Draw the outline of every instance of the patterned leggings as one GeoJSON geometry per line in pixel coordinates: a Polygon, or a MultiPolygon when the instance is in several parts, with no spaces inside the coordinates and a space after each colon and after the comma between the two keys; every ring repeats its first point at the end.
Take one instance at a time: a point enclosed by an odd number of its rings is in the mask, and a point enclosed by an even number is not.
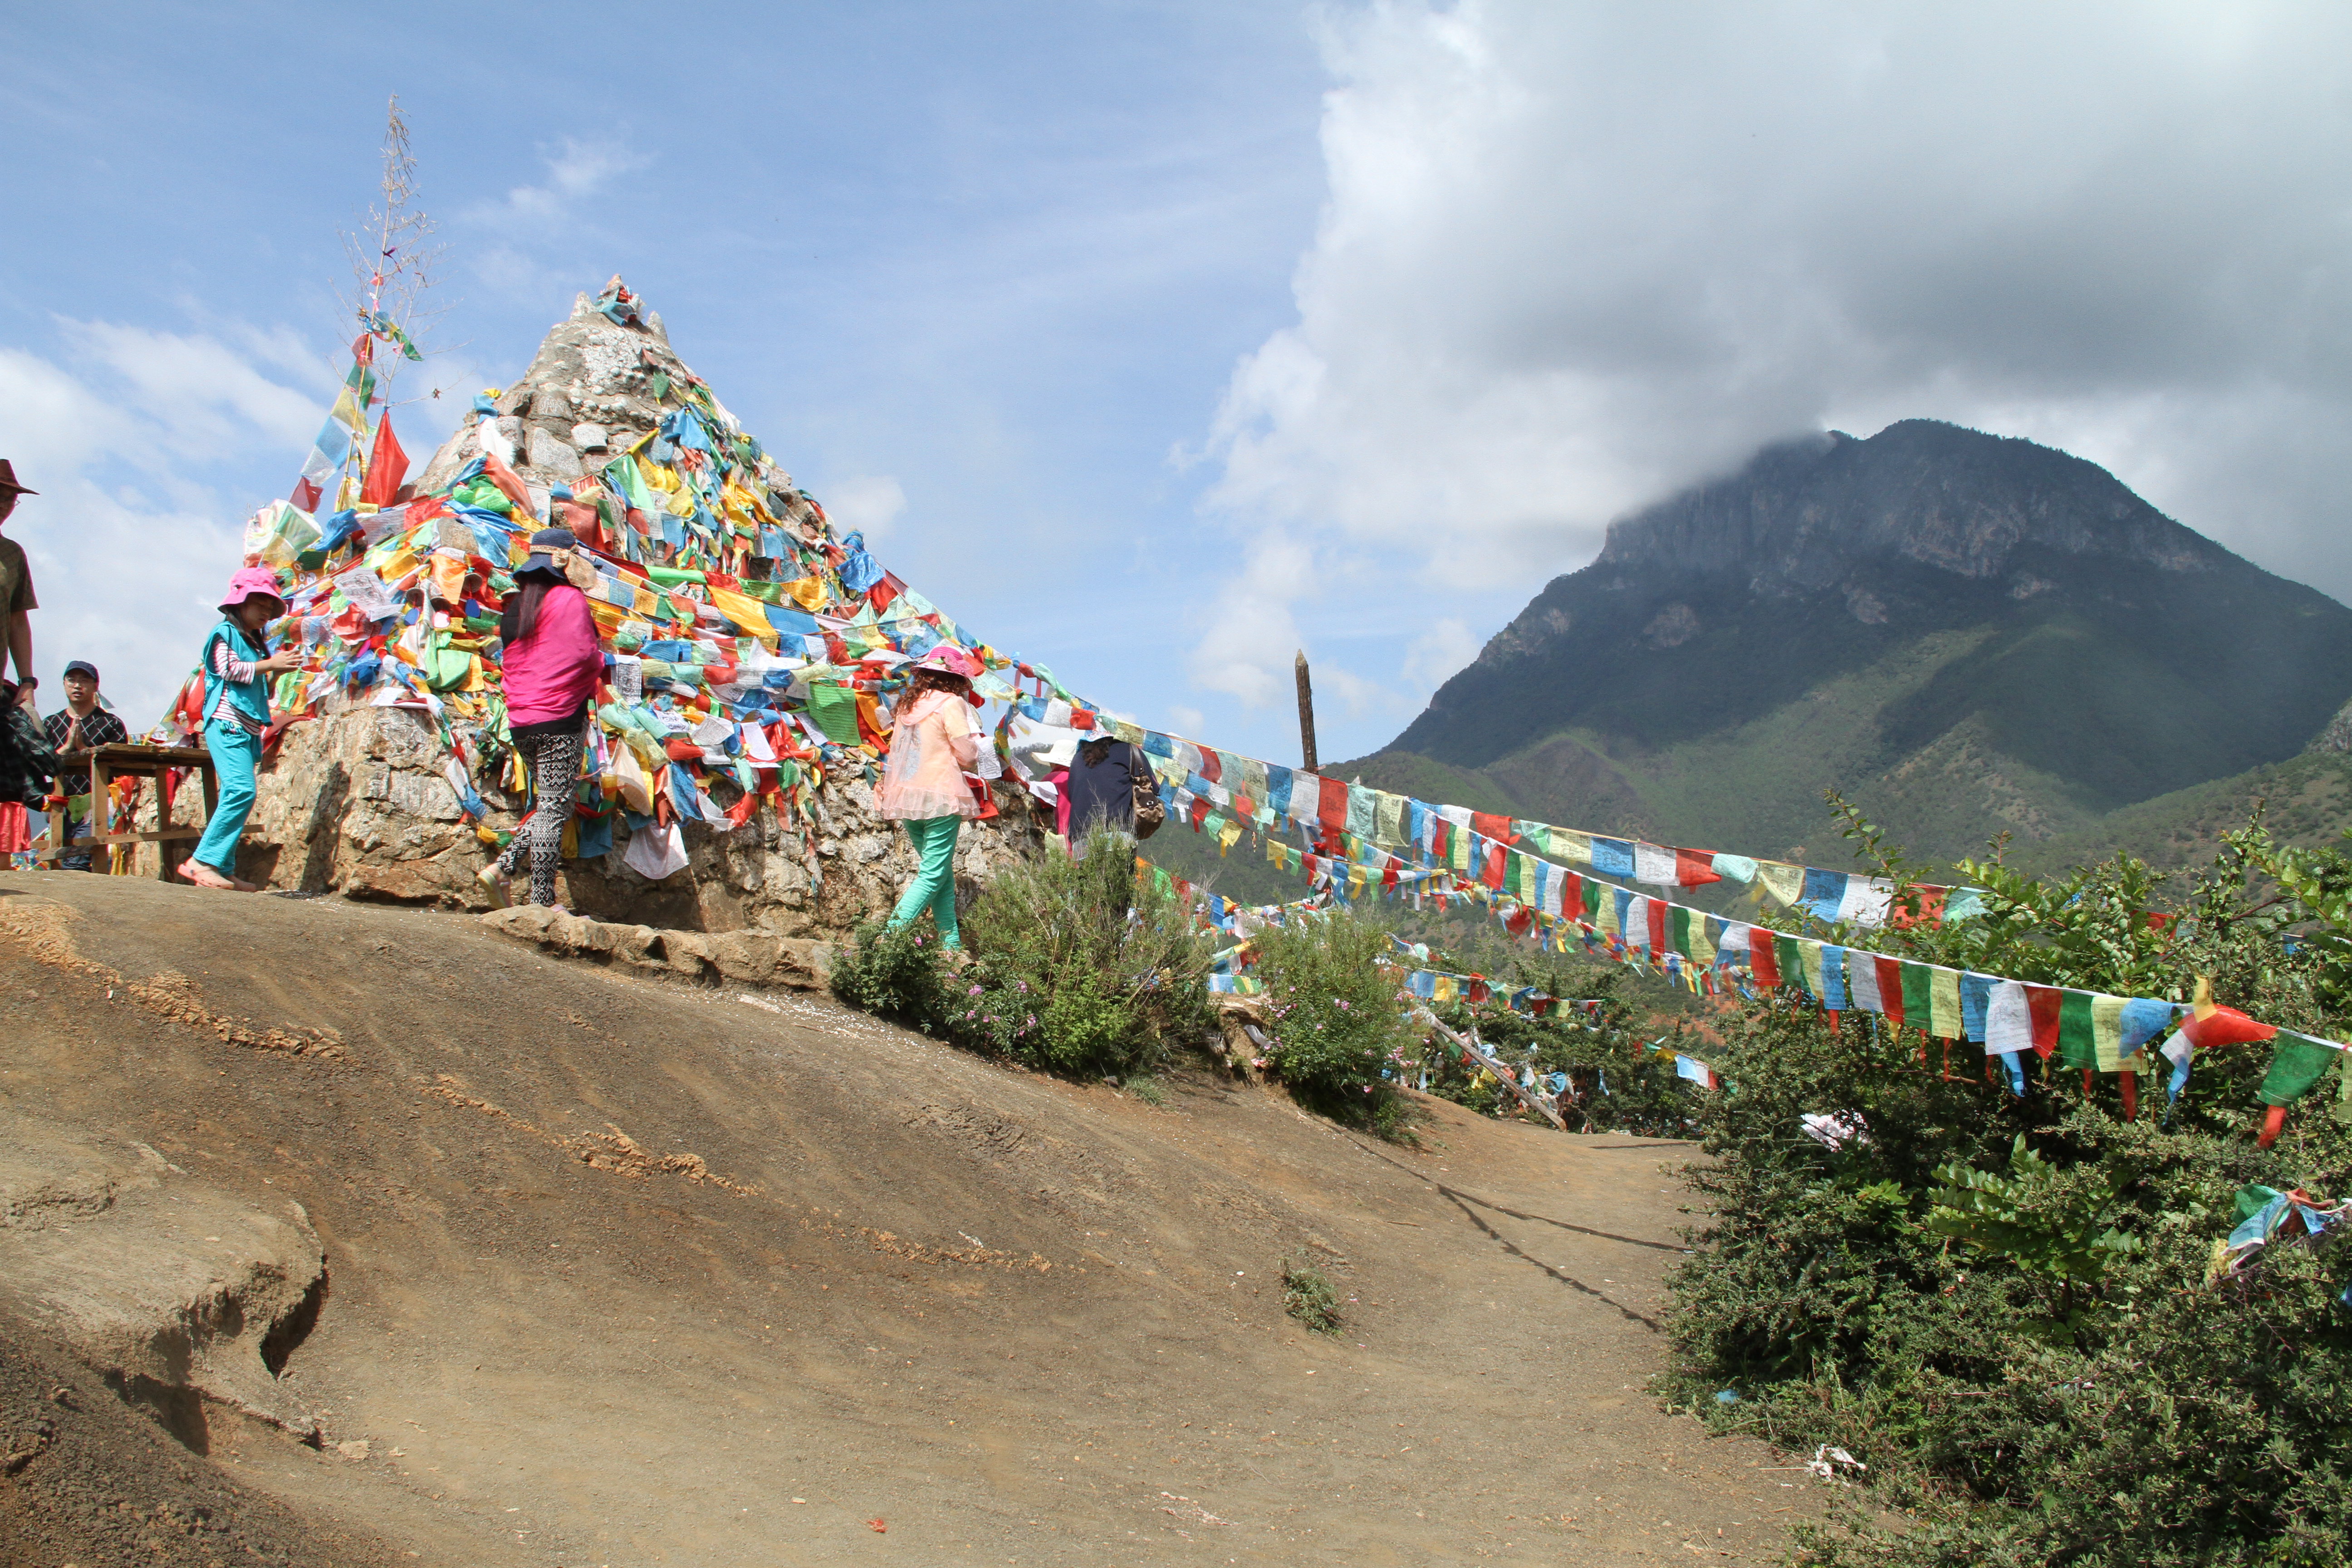
{"type": "Polygon", "coordinates": [[[551,907],[556,903],[556,880],[563,829],[574,814],[576,784],[583,751],[583,731],[546,734],[535,741],[518,742],[518,749],[532,765],[532,808],[499,859],[499,868],[510,878],[521,870],[525,853],[529,856],[531,902],[551,907]]]}

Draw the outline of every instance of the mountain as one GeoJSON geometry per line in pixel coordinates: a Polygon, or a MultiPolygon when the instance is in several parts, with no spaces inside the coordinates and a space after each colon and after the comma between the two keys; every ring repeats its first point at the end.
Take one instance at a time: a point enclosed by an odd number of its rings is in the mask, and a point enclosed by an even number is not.
{"type": "Polygon", "coordinates": [[[2162,514],[2097,465],[2032,442],[1915,419],[1863,440],[1839,432],[1765,448],[1739,470],[1615,522],[1592,564],[1550,582],[1389,747],[1344,769],[1369,784],[1562,824],[1817,861],[1837,848],[1820,792],[1836,785],[1916,850],[1944,857],[1974,852],[2002,831],[2024,844],[2089,834],[2118,810],[2295,758],[2352,694],[2352,609],[2261,569],[2162,514]]]}

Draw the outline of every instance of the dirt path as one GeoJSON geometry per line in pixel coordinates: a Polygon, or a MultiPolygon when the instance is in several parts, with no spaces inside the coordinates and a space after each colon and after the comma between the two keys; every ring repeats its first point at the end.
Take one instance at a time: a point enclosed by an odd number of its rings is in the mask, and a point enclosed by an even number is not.
{"type": "MultiPolygon", "coordinates": [[[[541,957],[461,919],[320,901],[211,897],[128,879],[49,874],[0,879],[0,1107],[140,1142],[225,1190],[300,1204],[326,1246],[331,1287],[315,1325],[286,1362],[286,1386],[322,1424],[320,1449],[229,1419],[204,1437],[221,1473],[338,1531],[341,1557],[465,1564],[1017,1563],[1766,1561],[1819,1496],[1757,1444],[1718,1440],[1654,1408],[1642,1385],[1661,1361],[1661,1276],[1676,1253],[1679,1143],[1567,1137],[1435,1106],[1423,1151],[1365,1142],[1257,1091],[1181,1081],[1166,1107],[1000,1068],[822,1003],[670,986],[541,957]],[[1338,1339],[1307,1335],[1281,1310],[1283,1258],[1311,1260],[1339,1285],[1349,1326],[1338,1339]],[[131,986],[170,969],[188,984],[131,986]]],[[[26,1554],[44,1565],[159,1560],[99,1544],[26,1554]]],[[[38,1459],[14,1479],[4,1520],[40,1516],[38,1459]]]]}

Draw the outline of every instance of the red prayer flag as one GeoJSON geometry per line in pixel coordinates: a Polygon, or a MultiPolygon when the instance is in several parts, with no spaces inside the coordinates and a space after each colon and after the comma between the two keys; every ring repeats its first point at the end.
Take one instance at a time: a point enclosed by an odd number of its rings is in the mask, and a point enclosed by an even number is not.
{"type": "Polygon", "coordinates": [[[1914,884],[1902,889],[1890,902],[1887,916],[1889,925],[1897,930],[1916,925],[1939,926],[1946,902],[1951,890],[1949,887],[1927,884],[1914,884]],[[1916,903],[1916,914],[1912,913],[1909,905],[1916,903]]]}
{"type": "Polygon", "coordinates": [[[380,419],[359,500],[381,508],[392,506],[406,474],[409,461],[394,431],[388,408],[380,419]]]}
{"type": "Polygon", "coordinates": [[[322,495],[321,488],[318,483],[307,478],[302,478],[299,479],[289,499],[297,509],[308,512],[315,511],[322,495]]]}
{"type": "Polygon", "coordinates": [[[1199,773],[1203,779],[1212,783],[1222,782],[1222,763],[1219,755],[1213,749],[1199,745],[1200,759],[1199,773]]]}
{"type": "Polygon", "coordinates": [[[1517,837],[1510,817],[1483,813],[1472,812],[1472,824],[1474,830],[1485,837],[1506,845],[1516,842],[1517,837]]]}
{"type": "Polygon", "coordinates": [[[2222,1046],[2252,1043],[2273,1038],[2278,1033],[2275,1026],[2257,1022],[2236,1009],[2216,1005],[2201,1019],[2192,1013],[2182,1018],[2179,1026],[2195,1049],[2209,1049],[2222,1046]]]}
{"type": "Polygon", "coordinates": [[[1662,957],[1668,949],[1667,927],[1668,916],[1668,905],[1663,900],[1652,899],[1647,901],[1647,920],[1651,950],[1654,960],[1662,957]]]}
{"type": "Polygon", "coordinates": [[[1488,841],[1484,858],[1484,868],[1480,879],[1490,889],[1500,890],[1504,885],[1505,870],[1505,850],[1500,844],[1488,841]]]}
{"type": "Polygon", "coordinates": [[[2061,1016],[2063,1003],[2063,993],[2060,988],[2029,984],[2027,990],[2032,1023],[2033,1046],[2038,1055],[2046,1060],[2053,1054],[2059,1043],[2061,1016]]]}
{"type": "Polygon", "coordinates": [[[1349,803],[1349,786],[1344,781],[1323,777],[1319,782],[1318,820],[1325,828],[1334,832],[1344,831],[1347,826],[1349,803]]]}
{"type": "Polygon", "coordinates": [[[1713,857],[1711,852],[1677,847],[1675,852],[1676,859],[1676,876],[1678,886],[1694,887],[1722,880],[1721,877],[1712,867],[1713,857]]]}
{"type": "Polygon", "coordinates": [[[1774,933],[1766,928],[1751,927],[1749,937],[1749,967],[1759,985],[1768,988],[1776,987],[1781,983],[1773,942],[1774,933]]]}
{"type": "Polygon", "coordinates": [[[1891,1026],[1898,1028],[1906,1022],[1901,961],[1882,956],[1873,956],[1876,971],[1882,1011],[1891,1026]]]}

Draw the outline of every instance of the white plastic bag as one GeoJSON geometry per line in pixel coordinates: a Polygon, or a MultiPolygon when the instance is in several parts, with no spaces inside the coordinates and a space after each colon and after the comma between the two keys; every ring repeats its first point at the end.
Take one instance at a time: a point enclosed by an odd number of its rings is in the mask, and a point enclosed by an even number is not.
{"type": "Polygon", "coordinates": [[[665,826],[652,826],[634,832],[625,855],[625,863],[649,880],[661,881],[687,867],[688,859],[679,826],[674,823],[665,826]]]}

